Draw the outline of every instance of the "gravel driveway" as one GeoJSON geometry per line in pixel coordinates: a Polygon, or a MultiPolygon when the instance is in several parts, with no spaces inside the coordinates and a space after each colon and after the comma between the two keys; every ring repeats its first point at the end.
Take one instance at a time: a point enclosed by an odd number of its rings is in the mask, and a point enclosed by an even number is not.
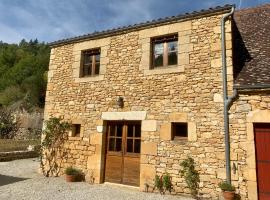
{"type": "Polygon", "coordinates": [[[3,200],[70,200],[85,200],[83,199],[92,200],[136,200],[140,199],[145,200],[190,200],[190,198],[175,196],[140,192],[134,189],[104,184],[96,185],[91,185],[85,182],[75,183],[66,183],[63,177],[56,177],[46,178],[37,173],[39,163],[37,159],[25,159],[21,160],[17,160],[9,162],[0,162],[0,199],[3,200]]]}

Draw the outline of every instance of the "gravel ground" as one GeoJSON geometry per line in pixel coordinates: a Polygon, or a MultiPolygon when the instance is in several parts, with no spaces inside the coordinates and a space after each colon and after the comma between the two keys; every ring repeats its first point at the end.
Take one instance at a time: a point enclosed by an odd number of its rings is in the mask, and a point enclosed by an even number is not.
{"type": "Polygon", "coordinates": [[[0,199],[3,200],[70,200],[85,200],[83,199],[92,200],[140,200],[138,199],[147,200],[191,200],[190,198],[178,196],[167,195],[163,195],[152,193],[148,193],[140,192],[135,189],[106,184],[92,185],[84,182],[74,183],[66,183],[63,177],[54,177],[46,178],[36,172],[38,171],[39,163],[37,159],[25,159],[21,160],[17,160],[9,162],[0,162],[0,199]]]}

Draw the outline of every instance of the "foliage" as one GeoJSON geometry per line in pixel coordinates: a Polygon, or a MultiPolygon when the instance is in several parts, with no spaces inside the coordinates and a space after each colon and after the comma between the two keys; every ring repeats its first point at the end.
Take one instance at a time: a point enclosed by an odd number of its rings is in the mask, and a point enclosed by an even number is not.
{"type": "Polygon", "coordinates": [[[53,117],[48,120],[45,121],[45,127],[46,127],[43,132],[43,137],[40,150],[41,150],[41,167],[44,175],[47,177],[50,175],[58,176],[60,168],[59,163],[66,155],[66,153],[63,147],[63,144],[65,140],[66,140],[68,136],[67,132],[70,128],[70,124],[66,122],[65,122],[60,118],[53,117]]]}
{"type": "Polygon", "coordinates": [[[154,186],[153,191],[156,187],[158,189],[161,194],[163,194],[167,191],[171,192],[172,186],[171,178],[167,172],[161,176],[156,175],[155,178],[154,182],[154,186]]]}
{"type": "Polygon", "coordinates": [[[157,175],[155,176],[154,185],[154,189],[157,188],[160,192],[161,194],[163,191],[162,177],[161,177],[157,175]]]}
{"type": "Polygon", "coordinates": [[[46,79],[44,77],[45,72],[48,70],[50,49],[47,45],[43,43],[39,43],[38,40],[31,40],[28,42],[23,40],[18,44],[10,44],[4,43],[0,41],[0,104],[5,106],[9,106],[19,101],[21,102],[21,106],[24,107],[24,105],[30,105],[33,107],[43,107],[45,98],[46,83],[46,79]]]}
{"type": "Polygon", "coordinates": [[[199,178],[199,174],[197,170],[195,170],[195,166],[194,159],[190,157],[188,157],[188,158],[181,162],[180,165],[183,169],[179,171],[184,178],[187,185],[190,190],[192,195],[195,197],[197,196],[198,192],[199,184],[200,180],[199,178]]]}
{"type": "Polygon", "coordinates": [[[73,175],[77,176],[82,174],[82,171],[76,168],[72,167],[67,167],[65,170],[65,174],[68,175],[73,175]]]}
{"type": "Polygon", "coordinates": [[[18,130],[18,121],[16,121],[15,116],[12,112],[11,110],[4,108],[0,108],[0,138],[3,139],[10,139],[14,138],[15,135],[18,130]]]}
{"type": "Polygon", "coordinates": [[[235,191],[235,187],[229,183],[227,182],[221,182],[220,184],[219,182],[219,187],[220,187],[222,191],[235,191]]]}
{"type": "Polygon", "coordinates": [[[168,173],[165,173],[163,176],[162,182],[163,180],[163,186],[165,190],[166,191],[167,191],[171,192],[172,186],[171,178],[168,173]]]}

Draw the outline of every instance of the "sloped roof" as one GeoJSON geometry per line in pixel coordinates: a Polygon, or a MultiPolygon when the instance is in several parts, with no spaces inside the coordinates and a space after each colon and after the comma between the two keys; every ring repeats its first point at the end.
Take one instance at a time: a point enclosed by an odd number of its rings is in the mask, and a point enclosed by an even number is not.
{"type": "Polygon", "coordinates": [[[80,36],[64,39],[56,41],[49,43],[50,46],[53,47],[76,42],[92,39],[107,37],[135,30],[140,30],[148,27],[152,27],[159,26],[164,24],[171,23],[178,21],[182,21],[194,18],[198,18],[206,15],[210,15],[216,13],[224,13],[230,11],[233,5],[228,5],[229,4],[222,6],[223,7],[218,6],[214,8],[210,8],[206,10],[194,11],[190,13],[180,14],[176,16],[167,17],[165,18],[161,18],[154,20],[132,25],[120,27],[118,28],[106,30],[98,32],[95,32],[80,36]]]}
{"type": "Polygon", "coordinates": [[[270,4],[266,4],[261,6],[257,7],[240,10],[236,11],[234,15],[234,22],[235,22],[233,39],[234,53],[234,70],[235,88],[265,88],[270,87],[270,4]]]}

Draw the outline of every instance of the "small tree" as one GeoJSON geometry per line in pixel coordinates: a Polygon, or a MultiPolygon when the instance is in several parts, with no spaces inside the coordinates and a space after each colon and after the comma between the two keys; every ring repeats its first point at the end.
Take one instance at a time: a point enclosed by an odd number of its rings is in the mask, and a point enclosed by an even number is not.
{"type": "Polygon", "coordinates": [[[13,139],[16,134],[18,130],[18,121],[16,120],[14,115],[12,111],[8,109],[4,108],[0,108],[0,138],[3,139],[13,139]]]}
{"type": "Polygon", "coordinates": [[[188,158],[181,162],[180,165],[181,165],[183,169],[179,171],[184,178],[187,185],[191,192],[192,196],[193,196],[196,198],[198,194],[199,182],[200,182],[199,175],[198,171],[196,170],[195,169],[195,163],[193,158],[189,157],[188,158]]]}
{"type": "Polygon", "coordinates": [[[63,145],[68,136],[67,130],[71,129],[70,128],[70,124],[66,122],[65,122],[61,120],[63,119],[54,117],[47,120],[45,122],[45,128],[43,132],[43,137],[41,145],[41,167],[43,174],[47,177],[51,175],[56,176],[58,176],[60,171],[61,160],[66,156],[65,149],[64,151],[63,145]]]}

